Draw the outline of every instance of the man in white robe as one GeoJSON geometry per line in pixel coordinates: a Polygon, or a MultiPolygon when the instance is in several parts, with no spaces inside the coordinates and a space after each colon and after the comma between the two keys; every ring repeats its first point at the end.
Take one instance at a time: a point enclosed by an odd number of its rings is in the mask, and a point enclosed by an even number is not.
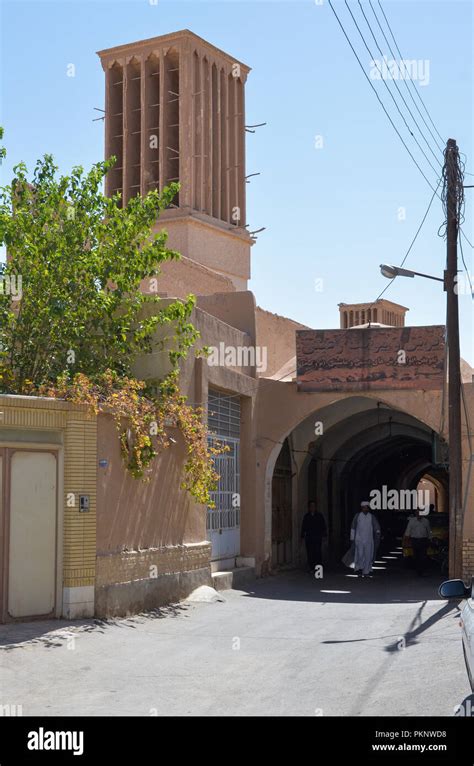
{"type": "Polygon", "coordinates": [[[360,572],[363,578],[371,576],[373,563],[380,539],[381,532],[379,523],[375,516],[370,512],[370,506],[369,502],[365,501],[361,503],[361,511],[354,518],[351,528],[351,541],[353,541],[355,546],[354,567],[356,573],[360,572]]]}

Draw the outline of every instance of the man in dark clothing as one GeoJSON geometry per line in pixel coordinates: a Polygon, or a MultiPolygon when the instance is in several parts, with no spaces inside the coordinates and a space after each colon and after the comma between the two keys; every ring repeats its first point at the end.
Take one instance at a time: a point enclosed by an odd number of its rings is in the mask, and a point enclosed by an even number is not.
{"type": "Polygon", "coordinates": [[[308,506],[308,510],[303,519],[301,533],[301,538],[304,539],[306,547],[309,571],[314,571],[315,566],[322,563],[321,548],[323,538],[327,536],[325,519],[321,513],[316,511],[316,503],[312,500],[308,506]]]}

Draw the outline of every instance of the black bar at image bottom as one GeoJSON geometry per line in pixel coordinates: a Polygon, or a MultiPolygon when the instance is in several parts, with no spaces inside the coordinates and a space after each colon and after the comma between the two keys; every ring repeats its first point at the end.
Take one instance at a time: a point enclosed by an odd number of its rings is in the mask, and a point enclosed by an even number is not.
{"type": "Polygon", "coordinates": [[[123,762],[124,758],[161,760],[169,755],[175,757],[178,743],[181,757],[195,754],[195,749],[211,742],[214,732],[220,740],[227,735],[233,739],[238,728],[241,747],[257,738],[267,749],[267,756],[279,742],[277,735],[283,725],[287,730],[287,736],[296,735],[298,741],[312,742],[320,753],[324,752],[336,759],[347,757],[363,760],[371,764],[390,763],[472,765],[472,720],[467,714],[446,718],[332,717],[316,716],[311,719],[299,717],[245,717],[244,712],[241,720],[223,717],[204,718],[191,716],[183,718],[163,717],[62,717],[0,717],[0,766],[16,766],[20,764],[37,764],[98,763],[99,757],[108,763],[123,762]]]}

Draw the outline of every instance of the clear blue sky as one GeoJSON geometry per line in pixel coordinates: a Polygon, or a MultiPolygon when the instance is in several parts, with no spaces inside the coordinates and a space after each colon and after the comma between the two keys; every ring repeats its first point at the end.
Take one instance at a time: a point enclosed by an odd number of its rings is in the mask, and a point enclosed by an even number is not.
{"type": "MultiPolygon", "coordinates": [[[[391,127],[352,54],[326,0],[321,6],[312,0],[220,2],[160,0],[62,0],[58,2],[2,2],[1,7],[1,123],[5,126],[8,160],[3,169],[3,181],[10,179],[12,165],[23,159],[31,169],[37,157],[51,151],[64,173],[76,164],[88,166],[103,156],[103,122],[91,122],[104,104],[103,73],[95,51],[186,27],[253,67],[247,82],[247,123],[269,123],[247,139],[247,173],[261,172],[248,187],[248,213],[251,229],[267,226],[253,250],[251,287],[260,306],[318,328],[338,327],[338,303],[374,300],[387,283],[378,270],[380,262],[400,263],[422,218],[432,193],[391,127]],[[76,77],[67,77],[67,65],[75,64],[76,77]],[[323,148],[315,149],[315,135],[323,136],[323,148]],[[406,209],[406,220],[398,220],[398,208],[406,209]],[[316,279],[323,279],[323,291],[315,290],[316,279]]],[[[474,174],[473,131],[473,2],[382,0],[404,58],[429,62],[429,83],[418,88],[443,138],[454,137],[467,157],[467,169],[474,174]]],[[[409,307],[408,324],[436,324],[445,322],[445,297],[441,285],[427,280],[396,279],[384,296],[409,307]]],[[[436,235],[444,216],[437,198],[405,266],[441,276],[445,261],[445,242],[436,235]]],[[[467,294],[460,296],[463,356],[474,365],[472,298],[467,294]]],[[[435,176],[404,127],[382,82],[373,82],[403,135],[432,181],[435,176]]],[[[369,74],[369,59],[343,1],[335,0],[335,6],[369,74]]],[[[465,232],[473,244],[473,190],[466,190],[465,232]]],[[[375,48],[356,1],[349,1],[371,48],[375,48]]],[[[472,276],[472,250],[464,240],[464,254],[472,276]]],[[[367,0],[363,0],[363,8],[378,32],[367,0]]],[[[435,145],[416,112],[430,144],[435,145]]]]}

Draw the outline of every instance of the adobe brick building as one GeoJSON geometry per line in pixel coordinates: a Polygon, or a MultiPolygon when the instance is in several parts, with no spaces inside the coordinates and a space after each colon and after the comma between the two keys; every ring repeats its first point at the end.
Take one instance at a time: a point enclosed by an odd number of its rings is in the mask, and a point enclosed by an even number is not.
{"type": "MultiPolygon", "coordinates": [[[[229,447],[216,466],[221,477],[213,498],[215,510],[198,505],[179,487],[186,455],[180,439],[159,458],[146,484],[133,479],[124,471],[112,418],[104,413],[95,418],[65,403],[20,397],[0,397],[0,519],[4,533],[0,572],[0,621],[50,616],[78,617],[120,615],[148,609],[185,597],[198,585],[228,586],[281,566],[299,566],[304,560],[299,531],[309,499],[315,499],[326,520],[329,533],[325,561],[338,564],[354,511],[371,490],[387,487],[401,491],[429,485],[439,513],[447,512],[448,465],[444,327],[406,327],[407,308],[386,300],[360,304],[339,303],[339,329],[318,330],[258,307],[248,284],[254,240],[248,230],[245,194],[245,89],[250,67],[187,30],[99,51],[105,78],[105,155],[118,157],[107,179],[107,194],[121,193],[121,205],[134,196],[179,180],[181,193],[155,224],[168,232],[168,245],[182,253],[182,260],[164,265],[158,282],[164,301],[195,294],[198,301],[191,320],[202,334],[198,345],[212,347],[216,353],[207,359],[190,354],[181,366],[181,387],[189,402],[202,407],[211,434],[229,447]],[[45,559],[34,558],[40,578],[20,593],[21,563],[29,553],[21,534],[25,508],[31,515],[47,497],[48,525],[36,524],[45,559]],[[22,502],[21,469],[25,459],[38,476],[37,488],[22,502]]],[[[456,532],[456,548],[462,550],[464,577],[474,575],[474,482],[468,420],[474,421],[473,369],[463,361],[462,456],[464,523],[456,532]]],[[[144,379],[164,375],[167,359],[157,333],[155,351],[137,360],[135,373],[144,379]]]]}
{"type": "MultiPolygon", "coordinates": [[[[204,360],[187,360],[183,370],[183,386],[190,399],[207,406],[210,427],[232,447],[216,495],[216,511],[194,510],[208,521],[199,534],[211,543],[211,568],[215,572],[253,567],[258,574],[281,564],[297,564],[301,561],[299,526],[309,498],[315,498],[329,525],[329,558],[339,556],[353,511],[371,487],[386,483],[397,488],[411,488],[428,483],[440,509],[446,509],[448,480],[443,327],[405,328],[406,307],[384,299],[372,304],[339,304],[340,328],[329,336],[257,307],[253,295],[247,291],[252,240],[247,231],[245,195],[245,87],[250,70],[246,65],[187,30],[99,52],[106,79],[105,153],[119,156],[118,168],[110,175],[109,192],[120,189],[124,200],[178,178],[182,187],[177,201],[160,219],[156,227],[167,229],[170,246],[184,254],[180,263],[164,267],[159,290],[169,297],[183,297],[193,291],[197,296],[197,318],[204,344],[228,347],[231,332],[242,334],[232,342],[266,350],[266,369],[208,365],[204,360]],[[431,342],[432,354],[423,356],[419,349],[431,342]],[[311,357],[304,353],[308,341],[314,350],[311,357]],[[397,364],[401,354],[405,354],[404,367],[397,364]],[[239,496],[238,507],[232,505],[232,496],[239,496]]],[[[464,529],[456,545],[463,546],[465,575],[471,575],[474,553],[473,482],[466,420],[463,416],[463,464],[465,503],[464,529]]],[[[464,398],[471,413],[474,400],[471,368],[463,362],[464,398]]],[[[138,371],[153,376],[160,361],[147,359],[140,362],[138,371]]]]}

